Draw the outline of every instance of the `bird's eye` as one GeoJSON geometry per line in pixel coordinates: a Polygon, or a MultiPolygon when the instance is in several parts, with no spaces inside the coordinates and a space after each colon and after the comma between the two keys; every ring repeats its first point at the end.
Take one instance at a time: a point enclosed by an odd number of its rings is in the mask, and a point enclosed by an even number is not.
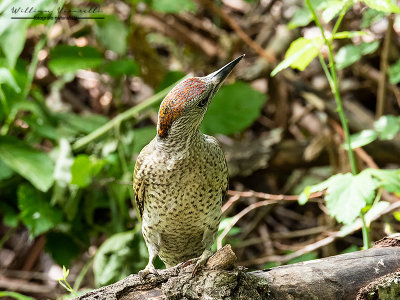
{"type": "Polygon", "coordinates": [[[208,96],[204,98],[198,103],[198,107],[204,107],[208,102],[209,96],[208,96]]]}

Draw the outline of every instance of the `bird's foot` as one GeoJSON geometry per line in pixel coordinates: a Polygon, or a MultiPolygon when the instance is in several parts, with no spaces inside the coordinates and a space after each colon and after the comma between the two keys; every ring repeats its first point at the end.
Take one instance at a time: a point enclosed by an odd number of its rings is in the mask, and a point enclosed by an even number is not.
{"type": "Polygon", "coordinates": [[[159,276],[159,274],[157,270],[155,269],[154,265],[147,265],[145,269],[138,272],[140,273],[138,273],[141,283],[147,276],[147,275],[152,274],[156,276],[159,276]]]}
{"type": "Polygon", "coordinates": [[[200,267],[204,266],[208,259],[212,254],[212,252],[208,250],[204,250],[204,251],[200,257],[194,260],[197,260],[196,264],[193,270],[191,275],[192,277],[192,279],[200,267]]]}
{"type": "Polygon", "coordinates": [[[192,258],[194,259],[189,259],[189,260],[183,263],[182,262],[180,266],[179,264],[179,269],[181,270],[192,264],[196,262],[199,258],[192,258]]]}

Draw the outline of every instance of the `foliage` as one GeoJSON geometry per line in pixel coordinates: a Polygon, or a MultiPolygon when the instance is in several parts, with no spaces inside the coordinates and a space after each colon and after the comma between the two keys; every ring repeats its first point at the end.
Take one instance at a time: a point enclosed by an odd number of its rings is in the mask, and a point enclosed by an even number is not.
{"type": "Polygon", "coordinates": [[[375,197],[381,188],[393,193],[400,193],[400,170],[382,170],[369,168],[355,175],[350,173],[342,174],[337,174],[318,184],[306,187],[298,200],[300,204],[305,204],[308,200],[310,193],[326,190],[325,199],[327,206],[331,216],[335,217],[337,221],[346,224],[352,224],[361,213],[365,213],[378,203],[379,198],[375,197]]]}
{"type": "Polygon", "coordinates": [[[265,95],[253,89],[247,84],[243,82],[237,82],[233,84],[223,86],[212,101],[204,118],[202,125],[202,130],[208,134],[225,134],[227,135],[242,131],[256,120],[260,113],[262,107],[266,100],[265,95]],[[252,101],[245,101],[249,99],[252,101]]]}
{"type": "Polygon", "coordinates": [[[0,291],[0,298],[3,297],[8,297],[19,300],[34,300],[34,298],[23,295],[16,292],[2,291],[0,291]]]}
{"type": "MultiPolygon", "coordinates": [[[[337,32],[344,16],[348,9],[354,4],[352,0],[344,1],[329,0],[331,1],[305,0],[305,6],[296,13],[289,25],[291,28],[308,25],[313,20],[321,32],[321,36],[310,39],[301,37],[291,43],[283,61],[271,72],[271,77],[289,66],[303,71],[311,62],[314,58],[318,57],[329,83],[336,102],[338,112],[345,136],[345,147],[348,153],[352,173],[342,174],[337,174],[318,184],[306,187],[300,196],[299,204],[307,203],[310,193],[326,190],[325,199],[330,215],[340,222],[346,224],[352,224],[358,216],[363,223],[363,229],[364,249],[369,248],[369,225],[365,220],[365,214],[375,206],[383,206],[379,202],[382,189],[399,194],[400,170],[382,170],[366,169],[358,174],[352,149],[370,143],[376,139],[392,139],[400,129],[399,120],[393,116],[384,116],[374,123],[374,130],[365,130],[355,135],[350,136],[346,118],[342,106],[337,71],[350,65],[357,61],[364,55],[375,52],[379,45],[378,41],[356,45],[347,45],[341,48],[335,57],[333,41],[337,39],[350,38],[363,35],[363,32],[337,32]],[[332,31],[329,35],[322,25],[316,11],[322,11],[322,18],[326,23],[338,16],[332,31]],[[323,44],[327,47],[329,64],[327,64],[320,50],[323,44]]],[[[374,0],[364,0],[363,2],[371,9],[385,13],[400,13],[400,8],[389,0],[382,1],[374,0]]],[[[395,83],[398,77],[393,70],[397,69],[397,64],[390,68],[390,80],[395,83]]]]}
{"type": "Polygon", "coordinates": [[[352,149],[364,146],[378,139],[381,140],[389,140],[393,139],[397,135],[400,130],[400,117],[396,117],[392,115],[386,115],[381,117],[376,121],[374,123],[374,129],[367,129],[355,134],[350,137],[350,142],[352,149]]]}
{"type": "MultiPolygon", "coordinates": [[[[141,150],[156,134],[156,128],[149,120],[142,124],[137,123],[149,114],[154,115],[162,99],[172,86],[183,77],[185,70],[177,70],[166,73],[165,77],[152,87],[157,94],[131,109],[119,100],[123,84],[134,77],[140,78],[147,67],[144,62],[134,60],[132,48],[132,19],[115,14],[99,14],[102,18],[94,20],[80,20],[82,27],[67,38],[47,40],[55,20],[39,21],[30,19],[20,20],[11,20],[11,7],[25,6],[26,2],[20,0],[0,3],[0,137],[0,193],[4,194],[1,205],[4,224],[15,227],[21,224],[28,229],[32,238],[46,234],[46,250],[59,265],[70,266],[74,258],[89,247],[91,238],[106,235],[111,237],[99,248],[94,261],[94,268],[97,284],[111,283],[130,273],[142,269],[147,258],[144,242],[137,228],[138,221],[129,215],[133,193],[130,184],[135,158],[141,150]],[[98,113],[76,112],[70,108],[63,108],[62,93],[66,86],[77,81],[83,69],[103,78],[113,93],[113,119],[98,113]],[[34,80],[38,66],[48,69],[52,79],[45,91],[34,80]],[[31,58],[23,53],[28,30],[38,38],[31,58]],[[70,43],[76,39],[85,39],[87,44],[70,43]],[[38,53],[49,53],[45,59],[40,58],[38,53]]],[[[259,115],[266,97],[244,82],[237,82],[228,86],[224,86],[214,99],[203,125],[204,131],[210,134],[235,134],[249,127],[259,115]],[[246,107],[246,114],[240,113],[246,107]]],[[[165,13],[192,12],[198,9],[196,3],[190,0],[147,1],[151,9],[165,13]]],[[[56,3],[46,0],[37,0],[32,3],[37,10],[56,8],[56,3]]]]}
{"type": "Polygon", "coordinates": [[[69,292],[75,296],[77,296],[76,292],[73,289],[70,285],[67,280],[67,278],[69,274],[69,270],[64,267],[66,266],[63,266],[63,277],[59,279],[58,280],[59,284],[63,287],[69,292]]]}
{"type": "Polygon", "coordinates": [[[142,241],[142,237],[140,231],[129,231],[115,234],[109,238],[104,242],[96,253],[93,264],[93,269],[95,277],[96,286],[102,286],[112,283],[133,273],[136,273],[145,268],[148,258],[147,249],[142,241]]]}

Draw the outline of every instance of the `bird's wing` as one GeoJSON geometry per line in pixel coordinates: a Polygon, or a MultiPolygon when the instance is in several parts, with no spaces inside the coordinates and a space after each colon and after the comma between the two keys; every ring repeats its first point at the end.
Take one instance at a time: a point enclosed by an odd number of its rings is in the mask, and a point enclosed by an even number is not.
{"type": "Polygon", "coordinates": [[[140,218],[142,218],[143,214],[145,197],[146,185],[147,185],[146,174],[142,168],[143,162],[150,153],[152,148],[150,144],[143,148],[136,161],[133,177],[133,188],[135,195],[135,202],[139,212],[140,218]]]}

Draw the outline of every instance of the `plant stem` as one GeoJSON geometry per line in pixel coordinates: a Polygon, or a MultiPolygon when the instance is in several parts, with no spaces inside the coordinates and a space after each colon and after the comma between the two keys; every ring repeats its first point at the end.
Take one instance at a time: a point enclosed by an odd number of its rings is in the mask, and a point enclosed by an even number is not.
{"type": "Polygon", "coordinates": [[[366,222],[365,218],[365,214],[362,212],[361,211],[360,216],[362,223],[362,227],[363,245],[363,249],[366,250],[370,248],[370,229],[366,222]]]}
{"type": "MultiPolygon", "coordinates": [[[[311,4],[310,0],[306,0],[307,5],[312,13],[314,21],[320,30],[325,43],[328,48],[328,52],[329,66],[331,78],[333,85],[331,85],[332,92],[334,95],[335,100],[339,117],[345,134],[345,141],[348,147],[348,153],[350,164],[351,170],[353,174],[357,174],[357,170],[353,150],[350,145],[350,135],[346,117],[345,116],[341,99],[336,69],[336,65],[334,60],[332,43],[332,39],[327,39],[323,28],[314,9],[311,4]]],[[[340,17],[338,21],[335,26],[335,30],[337,30],[343,17],[340,17]]],[[[343,10],[347,9],[347,5],[346,5],[343,10]]]]}
{"type": "MultiPolygon", "coordinates": [[[[72,145],[72,149],[76,151],[80,149],[96,139],[109,131],[116,126],[119,126],[120,123],[131,118],[135,117],[137,114],[146,109],[161,101],[168,93],[177,83],[176,81],[175,83],[166,88],[139,104],[133,107],[118,115],[114,118],[102,126],[91,133],[79,139],[72,145]]],[[[179,81],[189,77],[188,75],[179,81]]]]}

